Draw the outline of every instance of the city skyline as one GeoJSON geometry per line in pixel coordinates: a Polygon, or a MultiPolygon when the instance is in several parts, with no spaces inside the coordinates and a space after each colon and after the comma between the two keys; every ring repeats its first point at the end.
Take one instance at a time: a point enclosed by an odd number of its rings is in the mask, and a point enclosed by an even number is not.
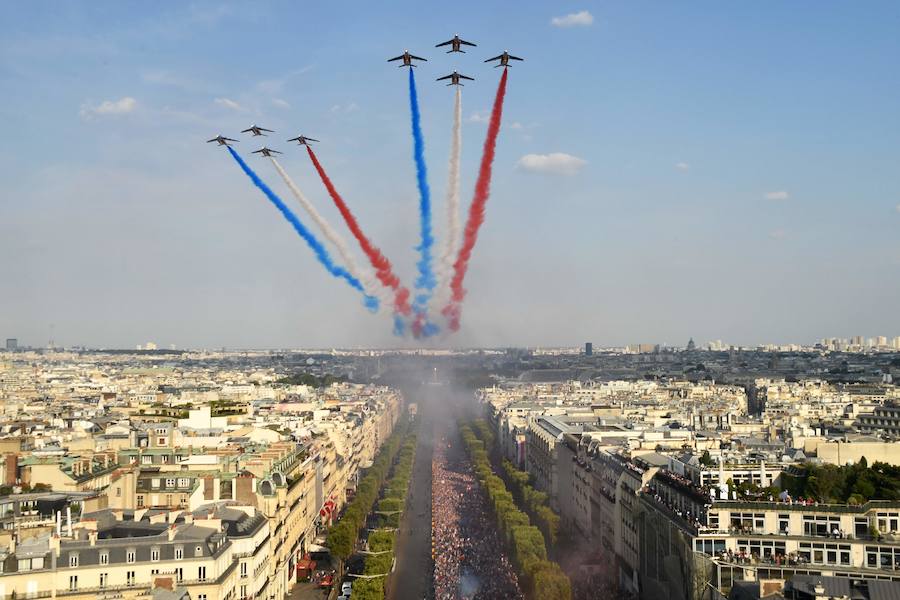
{"type": "MultiPolygon", "coordinates": [[[[0,102],[8,134],[0,144],[0,174],[8,185],[0,213],[0,256],[0,280],[0,335],[33,345],[129,347],[151,340],[180,347],[405,346],[386,331],[387,316],[372,319],[356,297],[321,273],[302,244],[222,155],[202,142],[219,133],[233,136],[255,122],[272,128],[286,167],[322,210],[334,211],[306,163],[283,140],[303,131],[324,140],[319,151],[351,205],[407,281],[412,280],[416,195],[406,128],[403,72],[384,61],[406,48],[430,59],[418,69],[438,236],[441,232],[452,95],[430,80],[455,68],[476,76],[463,97],[463,201],[469,201],[496,73],[480,61],[507,48],[527,60],[510,70],[510,90],[487,219],[473,262],[462,334],[446,342],[451,346],[576,345],[589,338],[604,346],[723,339],[739,344],[814,342],[826,336],[896,335],[900,227],[896,106],[899,83],[889,76],[900,47],[893,27],[899,8],[888,2],[870,3],[865,12],[830,1],[804,11],[792,6],[740,7],[660,6],[650,13],[625,4],[559,6],[525,3],[510,13],[462,1],[414,15],[361,4],[352,9],[273,2],[248,6],[202,2],[163,9],[132,5],[13,6],[0,30],[0,81],[9,92],[0,102]],[[456,59],[433,48],[456,31],[480,45],[456,59]]],[[[262,175],[278,184],[268,164],[252,162],[262,175]]],[[[241,152],[256,149],[242,137],[241,152]]]]}

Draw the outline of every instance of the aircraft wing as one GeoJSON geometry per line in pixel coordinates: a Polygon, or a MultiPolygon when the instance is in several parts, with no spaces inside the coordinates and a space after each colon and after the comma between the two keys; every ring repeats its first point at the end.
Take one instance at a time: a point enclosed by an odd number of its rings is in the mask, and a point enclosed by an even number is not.
{"type": "Polygon", "coordinates": [[[453,40],[448,40],[448,41],[441,43],[438,44],[434,47],[440,47],[452,44],[453,42],[453,40]]]}
{"type": "Polygon", "coordinates": [[[448,75],[440,78],[437,78],[436,81],[438,81],[450,79],[452,78],[452,75],[448,75]]]}
{"type": "Polygon", "coordinates": [[[518,61],[522,61],[525,59],[511,55],[509,55],[509,59],[518,60],[518,61]]]}
{"type": "Polygon", "coordinates": [[[401,55],[387,60],[387,62],[391,62],[395,61],[400,60],[403,58],[403,55],[401,55]]]}
{"type": "Polygon", "coordinates": [[[222,138],[226,141],[235,142],[239,141],[234,139],[233,139],[225,137],[226,138],[222,138]]]}
{"type": "Polygon", "coordinates": [[[501,59],[503,55],[502,54],[495,57],[487,59],[483,62],[489,62],[501,59]]]}
{"type": "Polygon", "coordinates": [[[476,45],[476,44],[462,40],[461,39],[459,40],[460,44],[475,47],[476,45]]]}
{"type": "Polygon", "coordinates": [[[304,138],[308,141],[320,142],[319,141],[319,140],[312,138],[308,137],[304,138]]]}
{"type": "Polygon", "coordinates": [[[300,139],[299,135],[298,137],[292,138],[287,140],[288,142],[293,141],[299,141],[300,139]]]}
{"type": "Polygon", "coordinates": [[[459,73],[459,78],[462,79],[471,80],[469,81],[474,81],[474,78],[460,74],[459,73]]]}
{"type": "Polygon", "coordinates": [[[413,55],[410,55],[411,58],[414,59],[418,60],[427,61],[427,59],[413,55]]]}
{"type": "Polygon", "coordinates": [[[245,133],[253,131],[253,128],[247,128],[249,129],[242,130],[241,133],[245,133]]]}
{"type": "Polygon", "coordinates": [[[268,129],[260,127],[258,129],[261,131],[269,132],[273,132],[273,130],[268,129]]]}
{"type": "Polygon", "coordinates": [[[205,143],[217,142],[218,140],[218,138],[214,138],[206,141],[208,142],[205,143]]]}

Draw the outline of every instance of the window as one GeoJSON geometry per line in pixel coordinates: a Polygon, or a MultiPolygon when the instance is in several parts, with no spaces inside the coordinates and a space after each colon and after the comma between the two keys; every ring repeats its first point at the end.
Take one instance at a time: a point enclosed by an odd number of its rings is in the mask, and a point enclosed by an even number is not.
{"type": "Polygon", "coordinates": [[[74,591],[78,589],[78,577],[77,575],[73,575],[69,577],[69,589],[70,591],[74,591]]]}
{"type": "Polygon", "coordinates": [[[198,567],[198,580],[201,581],[205,581],[206,579],[206,568],[205,566],[202,566],[198,567]]]}
{"type": "Polygon", "coordinates": [[[108,573],[100,573],[99,578],[99,587],[101,588],[105,588],[108,584],[108,573]]]}
{"type": "Polygon", "coordinates": [[[176,479],[174,478],[168,478],[165,480],[165,484],[166,488],[174,488],[176,485],[176,479]]]}
{"type": "Polygon", "coordinates": [[[150,573],[151,575],[151,577],[153,577],[159,574],[159,569],[151,569],[150,573]]]}
{"type": "Polygon", "coordinates": [[[176,546],[174,550],[174,559],[179,560],[183,559],[184,554],[184,550],[183,546],[176,546]]]}
{"type": "Polygon", "coordinates": [[[150,560],[154,562],[156,562],[160,560],[160,549],[157,547],[152,547],[150,553],[150,560]]]}
{"type": "Polygon", "coordinates": [[[179,478],[178,481],[178,487],[181,488],[186,488],[190,487],[190,479],[188,478],[179,478]]]}
{"type": "Polygon", "coordinates": [[[121,497],[122,495],[122,488],[120,487],[116,487],[116,495],[117,497],[121,497]]]}
{"type": "Polygon", "coordinates": [[[176,568],[174,571],[176,578],[176,582],[181,582],[183,579],[183,569],[181,568],[176,568]]]}
{"type": "Polygon", "coordinates": [[[246,600],[247,598],[247,585],[241,585],[240,588],[240,599],[242,600],[246,600]]]}
{"type": "Polygon", "coordinates": [[[135,571],[127,571],[126,574],[126,585],[129,587],[133,587],[135,584],[135,571]]]}
{"type": "Polygon", "coordinates": [[[134,563],[136,558],[136,553],[135,549],[128,549],[126,552],[126,562],[129,563],[134,563]]]}
{"type": "Polygon", "coordinates": [[[240,577],[242,578],[246,578],[248,574],[248,564],[245,562],[241,562],[240,565],[240,577]]]}
{"type": "Polygon", "coordinates": [[[161,484],[161,479],[157,478],[153,478],[151,482],[151,488],[156,489],[160,488],[161,484]]]}
{"type": "Polygon", "coordinates": [[[152,455],[142,455],[141,459],[141,463],[145,465],[153,464],[152,463],[152,455]]]}
{"type": "Polygon", "coordinates": [[[99,555],[99,564],[104,565],[110,564],[109,563],[109,553],[107,552],[101,552],[99,555]]]}
{"type": "Polygon", "coordinates": [[[197,600],[207,600],[207,595],[205,594],[198,594],[197,596],[197,600]]]}
{"type": "Polygon", "coordinates": [[[202,556],[202,546],[198,545],[195,548],[195,556],[202,556]]]}
{"type": "Polygon", "coordinates": [[[780,533],[787,534],[789,530],[789,514],[778,514],[778,524],[779,522],[778,528],[780,533]]]}
{"type": "Polygon", "coordinates": [[[77,553],[69,553],[69,567],[77,567],[79,563],[79,557],[77,553]]]}
{"type": "Polygon", "coordinates": [[[144,496],[142,495],[138,495],[136,496],[137,506],[139,508],[143,508],[144,506],[144,496]]]}

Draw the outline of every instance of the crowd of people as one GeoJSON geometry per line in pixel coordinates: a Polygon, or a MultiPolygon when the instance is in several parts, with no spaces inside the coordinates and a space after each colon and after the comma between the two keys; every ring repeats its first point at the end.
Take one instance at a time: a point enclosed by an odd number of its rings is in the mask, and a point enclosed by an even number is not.
{"type": "Polygon", "coordinates": [[[439,600],[482,600],[523,598],[514,569],[504,551],[496,525],[490,514],[486,498],[477,481],[471,464],[460,446],[453,447],[454,443],[461,444],[461,440],[454,441],[436,431],[432,470],[432,525],[434,572],[434,599],[439,600]]]}

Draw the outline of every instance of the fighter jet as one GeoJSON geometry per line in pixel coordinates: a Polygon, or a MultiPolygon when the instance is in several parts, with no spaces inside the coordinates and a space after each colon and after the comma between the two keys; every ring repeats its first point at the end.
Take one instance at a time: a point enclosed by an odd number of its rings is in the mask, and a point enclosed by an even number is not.
{"type": "Polygon", "coordinates": [[[417,66],[411,61],[416,60],[428,61],[426,59],[413,55],[407,50],[405,50],[404,53],[399,56],[390,59],[386,62],[391,62],[399,60],[403,61],[401,65],[397,65],[402,68],[403,66],[413,67],[417,66]]]}
{"type": "Polygon", "coordinates": [[[234,139],[228,138],[221,135],[207,141],[207,143],[216,142],[221,146],[226,146],[230,145],[229,142],[235,142],[239,141],[234,139]]]}
{"type": "Polygon", "coordinates": [[[258,153],[265,157],[272,157],[273,154],[281,154],[281,152],[267,148],[268,147],[264,147],[260,149],[252,152],[253,153],[258,153]]]}
{"type": "Polygon", "coordinates": [[[246,133],[250,132],[254,136],[265,136],[265,132],[274,132],[271,130],[267,129],[254,125],[249,128],[241,131],[241,133],[246,133]]]}
{"type": "Polygon", "coordinates": [[[297,137],[287,140],[288,142],[292,141],[296,141],[300,145],[309,145],[308,142],[319,142],[319,140],[302,135],[297,136],[297,137]]]}
{"type": "Polygon", "coordinates": [[[508,61],[512,60],[523,61],[524,59],[509,54],[508,51],[504,51],[501,55],[485,60],[484,62],[491,62],[497,60],[501,61],[494,67],[506,67],[511,66],[508,61]]]}
{"type": "Polygon", "coordinates": [[[475,79],[458,73],[455,69],[451,74],[437,79],[436,81],[451,79],[451,83],[447,84],[448,86],[453,85],[464,85],[460,81],[460,79],[471,80],[475,79]]]}
{"type": "Polygon", "coordinates": [[[446,53],[459,52],[466,53],[461,49],[461,45],[476,47],[476,44],[462,40],[457,33],[452,39],[442,43],[436,45],[435,47],[440,47],[444,46],[451,45],[451,49],[446,53]]]}

